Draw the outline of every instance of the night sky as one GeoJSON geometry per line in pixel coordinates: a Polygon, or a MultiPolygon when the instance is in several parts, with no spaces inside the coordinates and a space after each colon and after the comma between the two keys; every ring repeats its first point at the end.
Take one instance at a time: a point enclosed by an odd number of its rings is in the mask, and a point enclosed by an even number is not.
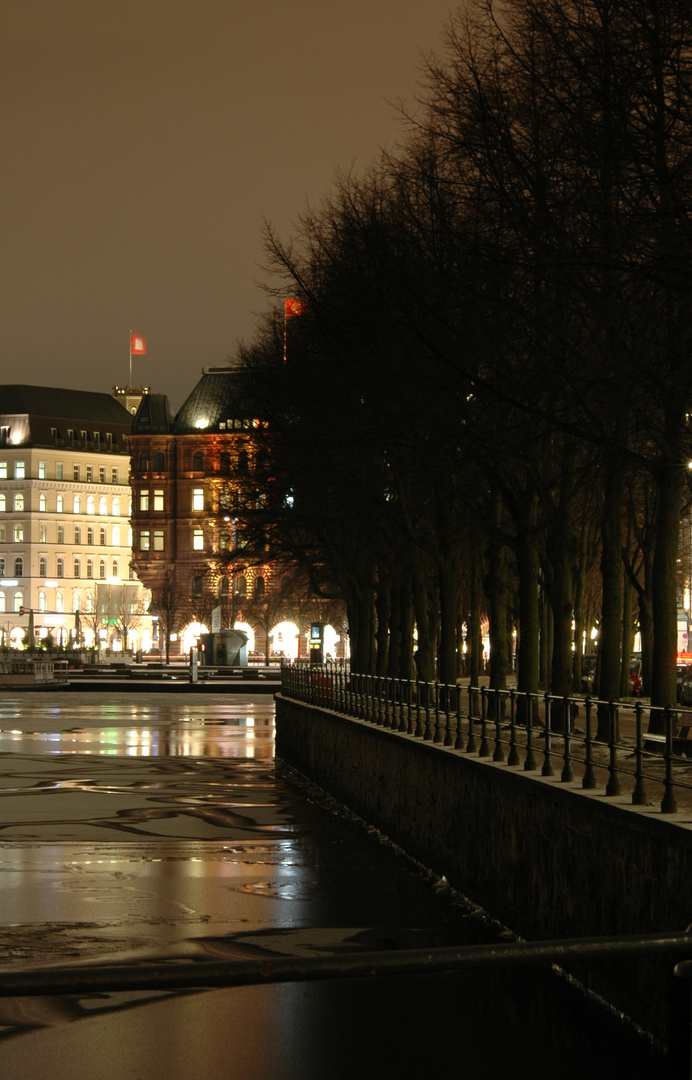
{"type": "Polygon", "coordinates": [[[3,0],[0,10],[0,215],[0,299],[2,383],[20,382],[107,391],[129,378],[129,330],[147,336],[148,356],[134,359],[133,381],[167,394],[175,411],[207,368],[234,356],[239,341],[252,339],[257,316],[270,303],[256,282],[262,279],[262,220],[267,217],[285,238],[301,209],[328,193],[337,167],[364,170],[382,146],[391,147],[402,132],[395,105],[401,99],[413,106],[421,75],[421,54],[440,48],[443,25],[456,4],[437,0],[90,0],[3,0]]]}

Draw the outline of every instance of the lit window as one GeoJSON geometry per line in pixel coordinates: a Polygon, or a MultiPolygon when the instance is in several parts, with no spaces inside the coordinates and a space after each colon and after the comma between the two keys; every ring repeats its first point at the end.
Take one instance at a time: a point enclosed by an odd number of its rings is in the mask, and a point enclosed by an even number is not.
{"type": "Polygon", "coordinates": [[[81,500],[79,495],[75,495],[73,498],[73,513],[81,513],[81,500]]]}
{"type": "Polygon", "coordinates": [[[111,481],[114,485],[118,483],[118,468],[111,468],[111,481]]]}
{"type": "Polygon", "coordinates": [[[95,501],[93,496],[89,495],[86,501],[86,511],[87,515],[93,515],[95,512],[95,501]]]}
{"type": "Polygon", "coordinates": [[[72,610],[76,612],[80,610],[80,594],[78,590],[73,590],[72,595],[72,610]]]}
{"type": "Polygon", "coordinates": [[[38,479],[45,479],[47,475],[46,461],[41,461],[41,459],[38,463],[38,479]]]}
{"type": "Polygon", "coordinates": [[[204,508],[204,493],[202,488],[193,489],[192,504],[192,511],[202,511],[204,508]]]}
{"type": "Polygon", "coordinates": [[[5,577],[5,563],[6,561],[4,556],[0,558],[0,577],[5,577]]]}
{"type": "Polygon", "coordinates": [[[112,500],[112,516],[120,516],[120,501],[119,497],[114,497],[112,500]]]}
{"type": "MultiPolygon", "coordinates": [[[[106,468],[103,466],[99,466],[99,482],[105,483],[106,479],[106,468]]],[[[97,438],[98,433],[95,433],[95,442],[97,442],[97,438]]]]}
{"type": "Polygon", "coordinates": [[[6,600],[4,590],[0,594],[0,612],[5,612],[6,608],[6,600]]]}
{"type": "Polygon", "coordinates": [[[80,481],[80,464],[73,464],[73,481],[80,481]]]}
{"type": "Polygon", "coordinates": [[[89,464],[86,468],[86,482],[93,482],[93,467],[89,464]]]}
{"type": "Polygon", "coordinates": [[[56,539],[58,544],[64,544],[64,526],[58,524],[57,529],[57,535],[56,539]]]}
{"type": "Polygon", "coordinates": [[[64,463],[58,462],[55,467],[56,471],[56,480],[63,480],[64,476],[64,463]]]}
{"type": "Polygon", "coordinates": [[[87,527],[87,545],[92,546],[94,543],[94,531],[92,527],[87,527]]]}
{"type": "Polygon", "coordinates": [[[39,560],[39,576],[43,577],[47,577],[47,559],[45,556],[41,556],[39,560]]]}
{"type": "Polygon", "coordinates": [[[41,523],[39,527],[39,543],[47,543],[47,527],[45,523],[41,523]]]}
{"type": "Polygon", "coordinates": [[[107,499],[105,496],[101,496],[99,500],[99,515],[107,515],[107,499]]]}
{"type": "Polygon", "coordinates": [[[56,594],[56,612],[61,614],[64,610],[64,597],[62,592],[58,591],[56,594]]]}
{"type": "Polygon", "coordinates": [[[64,499],[63,495],[57,495],[56,502],[56,512],[60,513],[64,512],[64,499]]]}
{"type": "Polygon", "coordinates": [[[77,578],[81,578],[81,566],[79,558],[75,558],[73,562],[73,577],[77,578]]]}
{"type": "Polygon", "coordinates": [[[62,557],[58,557],[56,561],[56,577],[60,578],[64,577],[64,560],[62,557]]]}
{"type": "Polygon", "coordinates": [[[41,493],[39,496],[39,511],[44,513],[47,509],[47,497],[45,493],[41,493]]]}
{"type": "Polygon", "coordinates": [[[120,546],[120,527],[114,526],[112,530],[112,546],[120,546]]]}
{"type": "Polygon", "coordinates": [[[153,547],[155,551],[164,551],[164,534],[163,530],[155,530],[153,536],[153,547]]]}
{"type": "Polygon", "coordinates": [[[94,565],[92,559],[87,559],[86,564],[86,576],[89,580],[93,578],[93,571],[94,565]]]}
{"type": "Polygon", "coordinates": [[[6,496],[3,492],[0,496],[0,512],[6,512],[6,496]]]}
{"type": "Polygon", "coordinates": [[[193,535],[193,550],[204,550],[204,537],[203,530],[194,530],[193,535]]]}
{"type": "Polygon", "coordinates": [[[17,591],[14,595],[14,612],[18,614],[23,606],[23,591],[17,591]]]}
{"type": "Polygon", "coordinates": [[[14,577],[18,578],[23,576],[23,558],[19,557],[15,559],[14,566],[14,577]]]}
{"type": "Polygon", "coordinates": [[[0,478],[6,479],[8,475],[8,467],[6,461],[0,461],[0,478]]]}
{"type": "Polygon", "coordinates": [[[142,530],[140,533],[140,550],[144,551],[150,549],[150,534],[149,530],[142,530]]]}
{"type": "Polygon", "coordinates": [[[24,531],[23,524],[17,522],[14,526],[14,542],[23,542],[24,538],[24,531]]]}
{"type": "Polygon", "coordinates": [[[149,511],[149,489],[141,489],[139,497],[139,507],[140,511],[149,511]]]}
{"type": "Polygon", "coordinates": [[[164,511],[164,491],[160,489],[154,489],[154,503],[153,507],[154,511],[164,511]]]}
{"type": "Polygon", "coordinates": [[[104,579],[106,578],[106,559],[99,559],[99,578],[104,579]]]}
{"type": "Polygon", "coordinates": [[[14,511],[24,511],[24,493],[15,493],[14,498],[14,511]]]}
{"type": "Polygon", "coordinates": [[[16,461],[14,464],[14,478],[21,479],[25,478],[25,461],[16,461]]]}
{"type": "Polygon", "coordinates": [[[115,578],[119,578],[120,574],[119,567],[119,562],[116,558],[112,562],[112,576],[115,578]]]}
{"type": "Polygon", "coordinates": [[[46,593],[40,590],[38,599],[39,601],[39,612],[46,612],[47,608],[46,597],[46,593]]]}
{"type": "Polygon", "coordinates": [[[86,596],[86,611],[90,614],[94,613],[94,596],[93,592],[88,592],[86,596]]]}

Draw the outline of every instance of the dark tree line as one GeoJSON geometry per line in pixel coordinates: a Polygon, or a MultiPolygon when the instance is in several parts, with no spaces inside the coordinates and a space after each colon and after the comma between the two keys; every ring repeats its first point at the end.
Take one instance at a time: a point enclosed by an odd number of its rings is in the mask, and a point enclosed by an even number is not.
{"type": "Polygon", "coordinates": [[[616,699],[624,689],[635,624],[641,629],[646,688],[658,706],[675,700],[678,537],[690,459],[691,348],[692,9],[682,0],[510,0],[501,6],[483,2],[449,21],[443,54],[428,61],[419,108],[404,120],[401,146],[360,177],[342,175],[317,209],[305,211],[288,243],[267,229],[267,253],[276,295],[300,298],[304,313],[284,318],[283,305],[267,317],[244,356],[247,375],[269,421],[270,465],[263,479],[265,544],[302,561],[318,592],[345,598],[355,669],[410,677],[415,626],[418,670],[424,678],[456,679],[464,627],[471,677],[479,675],[481,618],[489,617],[491,686],[504,686],[516,632],[519,688],[566,694],[580,687],[582,633],[599,622],[599,696],[616,699]]]}

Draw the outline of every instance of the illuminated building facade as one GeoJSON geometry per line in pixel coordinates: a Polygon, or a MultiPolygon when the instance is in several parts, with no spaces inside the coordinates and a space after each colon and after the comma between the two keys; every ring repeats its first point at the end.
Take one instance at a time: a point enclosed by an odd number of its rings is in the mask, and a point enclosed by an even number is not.
{"type": "Polygon", "coordinates": [[[131,571],[129,460],[128,438],[133,417],[109,394],[27,385],[0,385],[0,639],[3,644],[21,644],[33,626],[35,638],[45,643],[98,645],[120,649],[124,646],[114,607],[127,602],[126,622],[132,627],[131,647],[148,646],[143,638],[147,621],[134,616],[146,607],[143,590],[131,571]],[[98,616],[109,605],[111,618],[98,616]]]}

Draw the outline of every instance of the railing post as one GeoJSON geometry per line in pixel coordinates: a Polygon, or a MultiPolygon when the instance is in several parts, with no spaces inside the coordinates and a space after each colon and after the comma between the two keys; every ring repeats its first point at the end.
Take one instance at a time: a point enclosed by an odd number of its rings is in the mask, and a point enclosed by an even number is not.
{"type": "Polygon", "coordinates": [[[481,737],[480,746],[478,754],[479,757],[485,757],[490,756],[490,751],[487,738],[487,687],[482,687],[480,692],[481,698],[481,737]]]}
{"type": "Polygon", "coordinates": [[[454,748],[458,750],[463,750],[462,723],[462,687],[457,683],[456,686],[456,736],[454,744],[454,748]]]}
{"type": "Polygon", "coordinates": [[[427,741],[432,740],[433,732],[432,732],[430,700],[430,689],[431,685],[429,682],[425,682],[425,728],[423,738],[427,741]]]}
{"type": "Polygon", "coordinates": [[[441,709],[440,705],[441,685],[437,679],[434,684],[435,705],[434,714],[434,728],[433,743],[442,743],[444,739],[441,722],[441,709]]]}
{"type": "Polygon", "coordinates": [[[526,754],[523,767],[524,771],[532,771],[537,768],[537,764],[534,753],[533,746],[533,696],[530,691],[526,691],[526,754]]]}
{"type": "Polygon", "coordinates": [[[501,720],[502,692],[499,688],[494,690],[494,710],[495,714],[494,718],[495,726],[495,745],[492,760],[496,762],[500,762],[504,760],[504,752],[501,742],[501,720]]]}
{"type": "Polygon", "coordinates": [[[554,775],[554,769],[551,754],[552,739],[551,726],[551,699],[550,695],[547,691],[544,696],[545,707],[544,746],[544,759],[541,771],[541,775],[546,776],[550,776],[554,775]]]}
{"type": "Polygon", "coordinates": [[[419,679],[416,679],[416,725],[414,735],[414,737],[422,737],[424,734],[424,730],[421,717],[421,687],[422,685],[419,679]]]}
{"type": "Polygon", "coordinates": [[[469,683],[468,693],[469,697],[468,716],[469,725],[468,728],[468,739],[466,747],[466,753],[472,753],[476,751],[476,740],[473,726],[474,720],[473,715],[474,689],[469,683]]]}
{"type": "Polygon", "coordinates": [[[673,787],[672,766],[673,750],[672,739],[673,716],[669,706],[664,706],[665,737],[665,749],[664,756],[665,762],[664,793],[661,805],[661,813],[677,813],[677,804],[673,787]]]}
{"type": "Polygon", "coordinates": [[[574,779],[571,757],[571,714],[572,706],[569,698],[566,695],[563,699],[563,728],[564,750],[563,758],[564,762],[563,769],[561,775],[561,782],[570,782],[574,779]]]}
{"type": "Polygon", "coordinates": [[[510,748],[507,763],[510,766],[515,766],[519,764],[519,756],[516,743],[516,692],[513,687],[509,692],[510,708],[510,748]]]}
{"type": "Polygon", "coordinates": [[[635,786],[632,795],[632,801],[633,805],[645,805],[647,801],[647,794],[644,780],[643,761],[643,707],[640,701],[637,701],[635,708],[636,738],[635,751],[635,786]]]}
{"type": "Polygon", "coordinates": [[[609,754],[609,778],[606,787],[605,794],[608,796],[615,796],[620,794],[621,789],[617,767],[616,751],[617,743],[618,718],[617,706],[613,700],[610,700],[608,704],[608,732],[609,754]]]}
{"type": "Polygon", "coordinates": [[[594,789],[597,785],[593,766],[592,755],[593,745],[592,722],[592,711],[593,703],[591,698],[587,696],[585,700],[585,768],[582,780],[582,789],[594,789]]]}

